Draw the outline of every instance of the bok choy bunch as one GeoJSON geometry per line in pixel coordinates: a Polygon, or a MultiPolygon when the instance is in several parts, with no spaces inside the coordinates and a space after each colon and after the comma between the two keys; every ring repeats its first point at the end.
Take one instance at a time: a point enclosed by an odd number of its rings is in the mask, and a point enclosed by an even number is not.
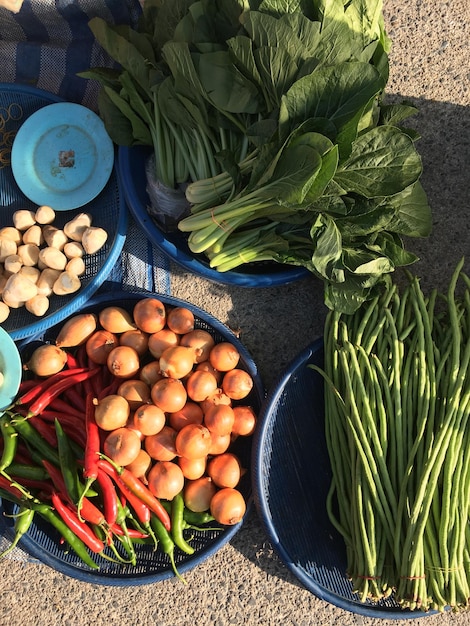
{"type": "Polygon", "coordinates": [[[270,262],[303,266],[325,282],[325,304],[349,313],[371,297],[395,268],[413,263],[417,257],[404,249],[403,237],[426,237],[431,231],[431,213],[420,181],[422,162],[415,147],[416,133],[401,125],[416,109],[404,104],[385,104],[384,96],[389,74],[388,52],[391,45],[384,28],[381,0],[145,0],[139,32],[110,27],[99,19],[89,23],[99,42],[121,65],[121,71],[92,70],[83,74],[101,81],[100,112],[114,141],[120,145],[144,144],[154,146],[159,179],[171,188],[184,180],[189,183],[185,193],[192,213],[179,222],[179,229],[187,234],[190,251],[205,256],[212,267],[223,273],[249,263],[270,262]]]}

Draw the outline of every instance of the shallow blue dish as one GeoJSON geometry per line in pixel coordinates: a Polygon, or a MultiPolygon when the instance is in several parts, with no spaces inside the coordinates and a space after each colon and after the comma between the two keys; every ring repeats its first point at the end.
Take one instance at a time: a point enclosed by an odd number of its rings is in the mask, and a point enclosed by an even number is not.
{"type": "MultiPolygon", "coordinates": [[[[20,541],[19,546],[32,557],[68,576],[85,582],[113,586],[143,585],[175,577],[168,559],[161,549],[155,552],[152,546],[136,545],[137,561],[135,565],[117,563],[96,555],[92,558],[99,564],[100,570],[93,570],[83,563],[74,552],[61,542],[59,534],[48,524],[36,516],[28,532],[20,541]]],[[[241,342],[228,327],[208,313],[193,305],[177,298],[155,293],[104,292],[92,298],[80,312],[97,312],[106,306],[119,304],[130,312],[137,301],[145,297],[158,297],[167,307],[184,306],[192,310],[195,316],[195,326],[208,331],[214,338],[216,342],[229,341],[236,346],[241,356],[240,365],[253,376],[254,385],[250,394],[243,402],[251,405],[257,414],[264,398],[264,389],[255,362],[241,342]]],[[[242,526],[243,521],[233,526],[222,526],[213,522],[209,523],[210,529],[204,531],[194,530],[192,544],[195,548],[194,555],[188,555],[177,549],[175,553],[175,560],[179,571],[183,574],[212,556],[234,536],[242,526]]],[[[243,467],[247,469],[238,487],[248,503],[248,510],[251,505],[251,474],[250,469],[251,447],[252,437],[238,437],[231,449],[239,458],[243,467]]],[[[43,333],[30,337],[18,343],[23,359],[27,359],[30,352],[40,341],[53,342],[62,324],[58,324],[43,333]]],[[[0,500],[0,534],[5,533],[11,541],[14,535],[13,525],[14,519],[2,514],[13,512],[13,504],[0,500]]]]}
{"type": "Polygon", "coordinates": [[[149,200],[146,190],[145,162],[151,153],[149,148],[139,146],[130,148],[120,147],[118,151],[117,162],[117,169],[129,209],[136,221],[144,231],[151,242],[172,260],[186,270],[211,281],[222,284],[246,287],[275,287],[293,282],[311,275],[306,268],[273,263],[253,263],[242,266],[236,271],[220,272],[210,267],[209,263],[204,255],[197,255],[190,251],[184,234],[178,231],[165,233],[157,224],[147,212],[149,200]]]}
{"type": "Polygon", "coordinates": [[[20,356],[17,347],[8,333],[0,327],[0,371],[2,378],[0,385],[0,411],[10,406],[13,402],[18,391],[22,376],[22,365],[20,356]]]}
{"type": "Polygon", "coordinates": [[[74,209],[83,206],[95,198],[102,190],[108,181],[112,171],[114,162],[114,145],[106,131],[102,120],[89,108],[75,103],[65,102],[57,102],[41,108],[24,121],[17,133],[12,146],[11,162],[13,174],[19,187],[26,197],[38,205],[48,204],[57,211],[74,209]]]}
{"type": "Polygon", "coordinates": [[[373,618],[398,619],[422,618],[437,613],[404,610],[391,597],[386,600],[361,603],[353,592],[351,581],[346,577],[347,561],[344,541],[329,520],[326,508],[326,499],[331,481],[331,468],[325,439],[323,379],[319,373],[309,368],[309,363],[323,367],[323,340],[319,339],[308,346],[292,361],[274,384],[262,406],[252,448],[252,478],[254,501],[271,543],[280,558],[306,589],[321,599],[350,612],[373,618]]]}

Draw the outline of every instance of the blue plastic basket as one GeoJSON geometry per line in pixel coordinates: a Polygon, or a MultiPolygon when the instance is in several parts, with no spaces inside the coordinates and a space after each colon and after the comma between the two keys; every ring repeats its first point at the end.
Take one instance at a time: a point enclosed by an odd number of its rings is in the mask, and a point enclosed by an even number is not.
{"type": "MultiPolygon", "coordinates": [[[[160,581],[174,576],[168,557],[160,550],[154,551],[152,546],[136,545],[137,561],[136,566],[117,563],[92,555],[100,568],[98,572],[88,567],[76,556],[74,552],[61,543],[58,533],[37,515],[31,528],[18,544],[26,553],[64,574],[82,581],[104,585],[119,586],[141,585],[160,581]]],[[[184,306],[192,310],[195,316],[195,327],[209,331],[216,341],[230,341],[237,348],[241,356],[239,365],[250,373],[254,381],[254,386],[250,394],[242,403],[250,404],[258,414],[265,394],[256,365],[247,350],[230,329],[208,313],[195,306],[184,301],[167,295],[119,292],[101,294],[91,299],[82,312],[97,312],[106,306],[118,304],[130,311],[138,300],[144,297],[158,297],[167,307],[184,306]]],[[[182,574],[198,565],[214,554],[234,536],[243,525],[243,521],[233,526],[222,526],[213,522],[208,525],[216,530],[194,531],[191,544],[195,547],[195,553],[189,556],[178,549],[175,550],[175,559],[178,569],[182,574]]],[[[239,437],[232,445],[231,450],[239,457],[243,467],[247,469],[238,487],[248,503],[248,510],[251,505],[251,474],[250,469],[251,447],[251,437],[239,437]]],[[[18,343],[20,351],[24,356],[40,341],[52,341],[56,336],[62,324],[58,324],[45,332],[28,338],[18,343]]],[[[5,533],[11,540],[14,534],[12,527],[13,519],[2,515],[3,511],[12,512],[12,503],[0,501],[0,523],[11,524],[5,528],[5,533]]]]}
{"type": "Polygon", "coordinates": [[[344,541],[329,520],[325,503],[331,480],[331,467],[325,441],[323,379],[319,373],[309,368],[309,363],[323,367],[323,341],[319,338],[302,351],[289,365],[271,389],[262,407],[252,449],[253,496],[255,504],[274,549],[288,568],[306,588],[319,598],[348,611],[370,617],[393,619],[409,619],[423,617],[436,613],[401,609],[392,597],[378,602],[368,601],[363,604],[353,592],[351,581],[346,576],[347,561],[344,541]]]}
{"type": "MultiPolygon", "coordinates": [[[[60,228],[77,213],[86,212],[92,215],[94,225],[103,227],[108,232],[108,239],[104,247],[96,253],[86,257],[86,272],[81,278],[82,285],[79,291],[68,296],[54,296],[50,298],[50,306],[46,315],[40,318],[31,314],[23,307],[11,311],[8,319],[1,325],[15,341],[43,331],[64,319],[83,306],[105,280],[118,260],[125,241],[128,219],[128,214],[116,170],[114,165],[110,178],[102,192],[92,201],[79,209],[57,212],[54,224],[60,228]]],[[[8,117],[5,112],[11,111],[3,132],[7,131],[13,136],[27,118],[43,107],[64,100],[51,93],[27,86],[12,84],[0,84],[0,108],[4,117],[8,117]]],[[[0,227],[13,225],[11,216],[15,210],[22,208],[36,210],[37,206],[24,196],[14,178],[11,167],[6,163],[0,170],[0,227]]]]}
{"type": "Polygon", "coordinates": [[[120,147],[118,151],[117,162],[118,171],[128,207],[133,216],[153,243],[179,265],[190,272],[217,283],[247,287],[273,287],[287,284],[311,275],[306,268],[273,263],[254,263],[241,266],[239,271],[220,272],[210,267],[209,263],[204,255],[197,255],[191,252],[188,246],[186,237],[179,231],[166,233],[161,229],[147,212],[149,200],[146,188],[145,162],[151,153],[150,148],[138,146],[130,148],[120,147]]]}

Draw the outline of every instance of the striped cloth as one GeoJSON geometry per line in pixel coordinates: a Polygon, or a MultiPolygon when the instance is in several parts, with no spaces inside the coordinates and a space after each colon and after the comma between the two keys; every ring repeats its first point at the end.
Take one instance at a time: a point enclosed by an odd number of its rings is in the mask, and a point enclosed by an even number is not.
{"type": "Polygon", "coordinates": [[[0,8],[0,82],[11,82],[27,84],[52,92],[69,101],[79,103],[96,110],[98,84],[77,77],[77,73],[95,66],[111,67],[113,62],[96,42],[88,26],[89,20],[93,17],[101,17],[111,24],[128,24],[134,27],[142,10],[138,0],[24,0],[19,13],[14,13],[4,8],[0,8]]]}

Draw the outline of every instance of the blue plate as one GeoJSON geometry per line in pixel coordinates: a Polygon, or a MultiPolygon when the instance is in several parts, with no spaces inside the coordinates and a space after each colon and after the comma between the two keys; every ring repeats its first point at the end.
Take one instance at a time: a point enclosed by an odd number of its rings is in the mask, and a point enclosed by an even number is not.
{"type": "Polygon", "coordinates": [[[22,368],[21,359],[17,348],[14,342],[10,336],[4,329],[0,327],[0,372],[3,377],[0,383],[0,411],[12,405],[18,391],[22,375],[22,368]]]}
{"type": "Polygon", "coordinates": [[[114,147],[101,119],[91,110],[79,104],[62,102],[51,104],[42,108],[28,118],[21,126],[15,138],[12,149],[11,160],[13,174],[18,185],[26,197],[38,205],[50,205],[56,210],[67,210],[80,207],[88,203],[100,193],[108,181],[112,171],[114,162],[114,147]]]}

